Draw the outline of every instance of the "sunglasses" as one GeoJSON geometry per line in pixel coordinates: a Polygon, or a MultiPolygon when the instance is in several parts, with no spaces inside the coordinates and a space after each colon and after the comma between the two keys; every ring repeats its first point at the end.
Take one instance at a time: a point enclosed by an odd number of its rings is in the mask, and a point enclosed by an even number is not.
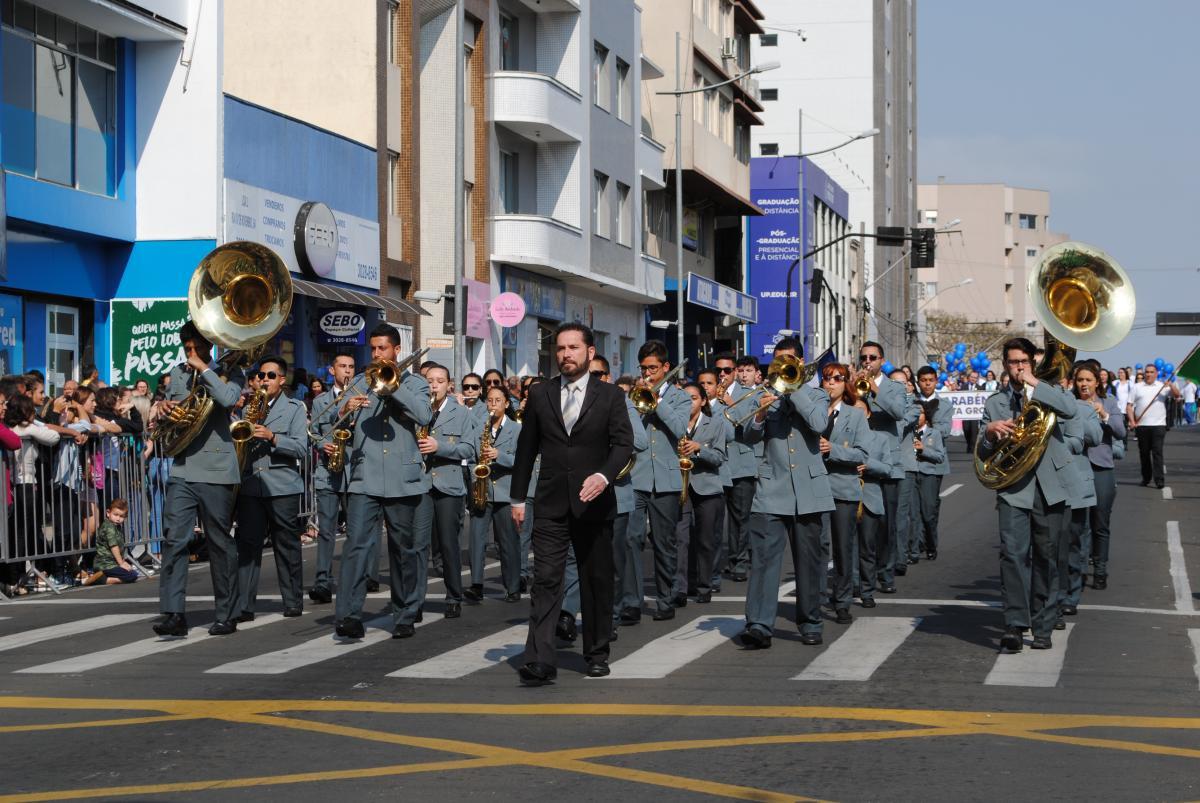
{"type": "Polygon", "coordinates": [[[263,379],[272,380],[277,378],[281,375],[273,371],[259,371],[256,375],[259,380],[265,380],[263,379]]]}
{"type": "Polygon", "coordinates": [[[840,374],[835,374],[826,377],[825,380],[827,382],[845,382],[845,377],[840,374]]]}
{"type": "Polygon", "coordinates": [[[717,371],[722,374],[730,374],[734,372],[734,367],[718,367],[717,371]]]}
{"type": "Polygon", "coordinates": [[[496,379],[492,379],[490,380],[486,380],[485,384],[489,387],[499,387],[503,385],[503,381],[496,379]]]}
{"type": "Polygon", "coordinates": [[[859,358],[861,362],[874,362],[880,359],[879,355],[871,354],[860,354],[859,358]]]}
{"type": "Polygon", "coordinates": [[[480,390],[482,385],[478,384],[468,384],[464,383],[462,386],[463,390],[480,390]]]}
{"type": "Polygon", "coordinates": [[[595,370],[589,372],[592,377],[603,378],[608,375],[607,372],[600,370],[595,370]]]}

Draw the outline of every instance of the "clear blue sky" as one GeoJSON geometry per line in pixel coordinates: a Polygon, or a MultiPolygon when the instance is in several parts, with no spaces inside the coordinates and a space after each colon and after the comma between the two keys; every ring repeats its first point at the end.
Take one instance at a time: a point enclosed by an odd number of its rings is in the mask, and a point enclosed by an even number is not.
{"type": "Polygon", "coordinates": [[[918,0],[918,167],[920,182],[996,182],[1048,190],[1051,194],[1051,228],[1107,251],[1132,275],[1139,309],[1134,330],[1121,345],[1099,356],[1107,367],[1151,361],[1157,356],[1178,364],[1200,337],[1155,337],[1153,325],[1155,311],[1200,311],[1200,47],[1200,0],[1142,0],[1134,3],[1111,0],[1033,0],[918,0]]]}

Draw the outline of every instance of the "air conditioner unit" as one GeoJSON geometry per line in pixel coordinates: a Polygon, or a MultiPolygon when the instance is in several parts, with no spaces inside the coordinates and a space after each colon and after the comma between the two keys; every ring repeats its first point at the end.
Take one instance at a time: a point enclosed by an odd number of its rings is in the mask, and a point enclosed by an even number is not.
{"type": "Polygon", "coordinates": [[[736,38],[730,37],[726,37],[723,41],[723,46],[721,55],[723,59],[736,60],[738,52],[738,43],[736,38]]]}

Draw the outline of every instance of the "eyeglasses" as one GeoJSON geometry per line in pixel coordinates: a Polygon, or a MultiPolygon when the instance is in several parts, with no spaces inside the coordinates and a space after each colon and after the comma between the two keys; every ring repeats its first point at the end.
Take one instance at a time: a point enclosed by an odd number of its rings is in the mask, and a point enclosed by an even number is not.
{"type": "Polygon", "coordinates": [[[730,374],[734,372],[734,367],[718,367],[717,371],[722,374],[730,374]]]}
{"type": "Polygon", "coordinates": [[[640,371],[644,373],[649,371],[660,370],[664,365],[660,363],[658,364],[649,365],[645,364],[641,364],[638,366],[640,371]]]}
{"type": "Polygon", "coordinates": [[[880,356],[875,354],[860,354],[859,357],[860,362],[874,362],[880,360],[880,356]]]}
{"type": "Polygon", "coordinates": [[[589,372],[592,377],[603,378],[608,375],[606,371],[600,370],[594,370],[589,372]]]}
{"type": "Polygon", "coordinates": [[[464,391],[469,390],[480,390],[482,385],[478,384],[469,384],[463,383],[462,387],[464,391]]]}
{"type": "Polygon", "coordinates": [[[840,374],[835,374],[826,377],[825,380],[827,382],[845,382],[845,377],[840,374]]]}
{"type": "Polygon", "coordinates": [[[272,380],[277,378],[281,375],[273,371],[259,371],[256,375],[259,380],[265,380],[263,379],[272,380]]]}

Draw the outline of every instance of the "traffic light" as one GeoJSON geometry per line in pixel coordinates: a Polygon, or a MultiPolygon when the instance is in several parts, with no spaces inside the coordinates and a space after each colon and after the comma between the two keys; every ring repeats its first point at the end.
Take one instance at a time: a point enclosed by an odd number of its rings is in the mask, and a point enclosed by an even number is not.
{"type": "Polygon", "coordinates": [[[813,304],[820,304],[822,297],[822,293],[824,285],[823,274],[823,270],[819,268],[813,268],[811,272],[809,301],[813,304]]]}
{"type": "Polygon", "coordinates": [[[930,227],[911,227],[910,232],[912,247],[912,268],[929,268],[934,267],[936,246],[936,230],[930,227]]]}
{"type": "Polygon", "coordinates": [[[443,306],[443,334],[452,335],[461,330],[465,335],[466,327],[466,314],[469,289],[466,285],[462,288],[463,292],[462,304],[458,305],[458,299],[455,295],[455,285],[449,283],[445,288],[445,296],[443,306]],[[455,325],[455,313],[459,315],[459,326],[457,331],[455,325]]]}

